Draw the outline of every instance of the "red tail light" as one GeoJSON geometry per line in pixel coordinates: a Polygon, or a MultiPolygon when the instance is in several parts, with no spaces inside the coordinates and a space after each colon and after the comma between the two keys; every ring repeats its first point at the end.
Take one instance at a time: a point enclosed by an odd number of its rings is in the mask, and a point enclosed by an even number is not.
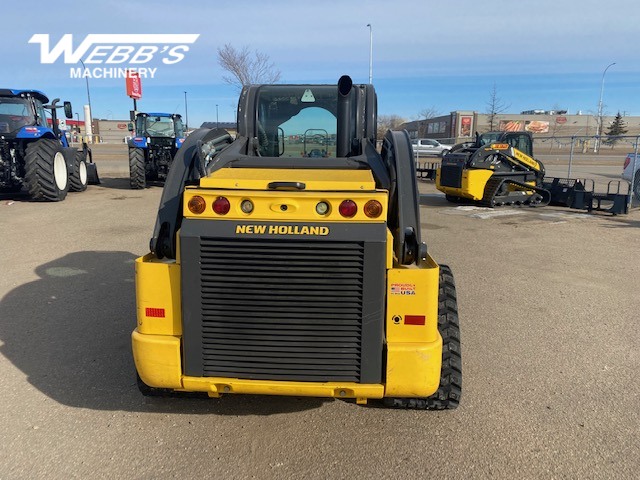
{"type": "Polygon", "coordinates": [[[357,206],[355,202],[351,200],[344,200],[339,207],[339,212],[343,217],[350,218],[356,215],[357,211],[357,206]]]}
{"type": "Polygon", "coordinates": [[[625,169],[629,166],[631,159],[630,155],[629,157],[628,155],[625,160],[623,168],[625,169]]]}
{"type": "Polygon", "coordinates": [[[218,197],[214,202],[212,208],[215,213],[220,215],[224,215],[228,213],[230,209],[230,204],[229,200],[224,197],[218,197]]]}

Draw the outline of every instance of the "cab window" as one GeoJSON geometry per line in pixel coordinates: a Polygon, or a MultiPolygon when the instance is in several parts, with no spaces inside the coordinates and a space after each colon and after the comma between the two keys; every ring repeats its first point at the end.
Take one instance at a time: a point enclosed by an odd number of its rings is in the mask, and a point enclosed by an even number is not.
{"type": "Polygon", "coordinates": [[[255,136],[259,142],[259,155],[273,157],[312,158],[335,157],[337,125],[336,113],[337,107],[337,86],[292,86],[289,90],[280,85],[276,87],[266,86],[261,87],[258,97],[258,115],[255,136]]]}

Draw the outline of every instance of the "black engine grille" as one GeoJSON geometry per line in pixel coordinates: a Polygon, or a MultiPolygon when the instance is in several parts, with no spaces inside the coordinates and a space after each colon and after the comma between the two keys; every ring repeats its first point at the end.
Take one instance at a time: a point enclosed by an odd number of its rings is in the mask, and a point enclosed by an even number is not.
{"type": "Polygon", "coordinates": [[[202,324],[202,358],[204,375],[256,379],[321,381],[359,381],[361,368],[364,252],[363,243],[351,242],[252,240],[235,241],[201,238],[200,269],[202,324]]]}
{"type": "Polygon", "coordinates": [[[457,165],[442,165],[440,175],[440,185],[447,187],[457,188],[461,188],[462,184],[462,167],[457,165]]]}

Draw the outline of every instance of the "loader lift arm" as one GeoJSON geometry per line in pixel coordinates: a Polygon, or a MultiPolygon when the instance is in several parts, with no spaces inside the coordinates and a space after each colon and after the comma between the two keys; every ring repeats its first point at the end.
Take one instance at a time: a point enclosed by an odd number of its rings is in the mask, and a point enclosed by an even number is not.
{"type": "Polygon", "coordinates": [[[182,219],[182,194],[186,185],[194,185],[202,177],[206,175],[206,165],[209,160],[203,150],[208,150],[211,159],[222,149],[232,143],[231,136],[223,129],[199,129],[189,135],[182,147],[176,154],[172,167],[169,171],[162,194],[153,235],[150,242],[150,250],[159,258],[175,258],[176,252],[176,235],[182,219]]]}

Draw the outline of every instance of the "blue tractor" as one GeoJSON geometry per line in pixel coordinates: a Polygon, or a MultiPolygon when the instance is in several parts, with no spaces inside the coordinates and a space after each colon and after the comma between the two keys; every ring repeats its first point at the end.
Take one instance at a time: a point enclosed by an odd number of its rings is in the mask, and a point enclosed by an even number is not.
{"type": "MultiPolygon", "coordinates": [[[[182,120],[180,114],[158,113],[146,113],[138,112],[135,118],[135,136],[128,141],[130,176],[130,185],[132,189],[141,189],[146,187],[147,181],[165,181],[174,156],[183,143],[185,138],[182,120]]],[[[133,125],[129,125],[130,131],[133,131],[133,125]]]]}
{"type": "MultiPolygon", "coordinates": [[[[32,90],[0,89],[0,191],[14,193],[25,189],[33,201],[60,201],[65,199],[68,191],[84,191],[89,183],[99,183],[96,166],[91,159],[91,153],[86,144],[80,149],[70,146],[67,136],[59,129],[56,110],[63,107],[57,105],[58,99],[53,100],[50,104],[47,96],[40,91],[32,90]],[[50,110],[51,124],[47,121],[46,110],[50,110]]],[[[70,102],[64,102],[64,110],[66,118],[72,118],[72,108],[70,102]]]]}

